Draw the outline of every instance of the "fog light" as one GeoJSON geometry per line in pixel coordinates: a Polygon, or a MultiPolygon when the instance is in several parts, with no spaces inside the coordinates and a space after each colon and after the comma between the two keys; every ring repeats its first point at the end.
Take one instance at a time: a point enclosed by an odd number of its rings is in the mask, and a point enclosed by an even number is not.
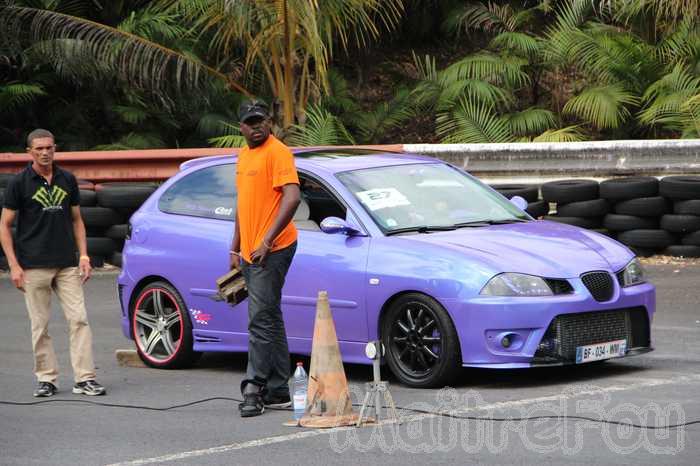
{"type": "Polygon", "coordinates": [[[511,341],[510,336],[506,335],[508,336],[504,336],[501,341],[501,345],[505,348],[509,348],[510,347],[512,342],[511,341]]]}

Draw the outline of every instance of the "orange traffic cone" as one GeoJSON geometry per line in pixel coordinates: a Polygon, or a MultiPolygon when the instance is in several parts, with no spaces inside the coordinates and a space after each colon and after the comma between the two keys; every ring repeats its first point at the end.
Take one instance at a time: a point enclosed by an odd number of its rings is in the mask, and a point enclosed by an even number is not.
{"type": "Polygon", "coordinates": [[[359,416],[353,412],[347,381],[342,362],[335,328],[326,291],[319,291],[318,296],[310,366],[307,400],[304,415],[298,423],[303,427],[324,428],[351,425],[355,425],[359,416]]]}

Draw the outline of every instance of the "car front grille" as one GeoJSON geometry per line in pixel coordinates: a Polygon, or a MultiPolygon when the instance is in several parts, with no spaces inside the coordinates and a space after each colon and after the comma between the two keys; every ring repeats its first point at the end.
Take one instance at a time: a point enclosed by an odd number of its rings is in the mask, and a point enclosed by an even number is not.
{"type": "Polygon", "coordinates": [[[648,347],[650,343],[649,323],[647,313],[644,307],[636,307],[624,309],[559,315],[553,319],[541,341],[532,361],[533,364],[568,363],[575,363],[576,347],[624,339],[627,340],[627,350],[638,347],[648,347]]]}
{"type": "Polygon", "coordinates": [[[610,274],[606,272],[590,272],[581,275],[581,279],[584,284],[596,301],[602,302],[610,300],[612,298],[614,290],[613,280],[610,274]]]}

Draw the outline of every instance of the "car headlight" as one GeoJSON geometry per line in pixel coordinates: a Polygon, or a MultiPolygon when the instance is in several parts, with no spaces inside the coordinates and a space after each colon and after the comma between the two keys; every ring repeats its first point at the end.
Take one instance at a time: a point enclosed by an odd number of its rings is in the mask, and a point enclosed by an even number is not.
{"type": "Polygon", "coordinates": [[[621,272],[617,273],[620,278],[620,283],[622,287],[626,287],[646,282],[643,269],[638,259],[634,258],[633,260],[629,262],[625,268],[621,272]]]}
{"type": "Polygon", "coordinates": [[[541,277],[517,273],[503,273],[492,278],[484,287],[481,291],[479,295],[494,296],[550,296],[554,294],[545,281],[541,277]]]}

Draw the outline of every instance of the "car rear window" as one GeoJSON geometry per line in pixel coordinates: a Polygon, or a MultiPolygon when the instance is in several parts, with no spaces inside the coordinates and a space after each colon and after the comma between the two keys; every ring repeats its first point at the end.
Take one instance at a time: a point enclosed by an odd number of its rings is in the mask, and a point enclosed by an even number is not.
{"type": "Polygon", "coordinates": [[[174,214],[229,220],[235,220],[235,211],[237,194],[235,184],[235,176],[236,164],[231,163],[206,167],[196,171],[180,179],[168,188],[160,197],[158,206],[161,211],[174,214]]]}

